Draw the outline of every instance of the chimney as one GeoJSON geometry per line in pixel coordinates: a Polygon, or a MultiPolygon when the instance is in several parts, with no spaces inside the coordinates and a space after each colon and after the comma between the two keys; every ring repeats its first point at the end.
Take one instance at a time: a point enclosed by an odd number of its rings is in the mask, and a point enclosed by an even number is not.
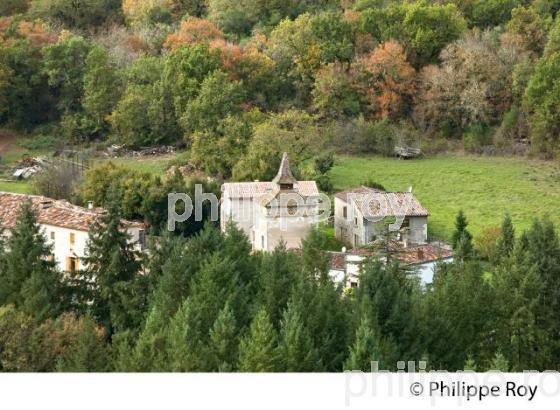
{"type": "Polygon", "coordinates": [[[94,208],[94,202],[92,201],[88,201],[88,209],[90,209],[90,210],[94,208]]]}
{"type": "Polygon", "coordinates": [[[409,186],[409,188],[408,192],[412,193],[413,191],[413,187],[411,186],[409,186]]]}

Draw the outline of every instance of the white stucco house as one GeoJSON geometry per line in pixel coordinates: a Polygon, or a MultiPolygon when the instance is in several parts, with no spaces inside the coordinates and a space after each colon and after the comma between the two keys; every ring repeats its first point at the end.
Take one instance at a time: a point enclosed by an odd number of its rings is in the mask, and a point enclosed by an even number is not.
{"type": "Polygon", "coordinates": [[[221,188],[222,193],[220,214],[222,231],[226,229],[228,223],[232,222],[245,232],[251,242],[253,250],[271,251],[283,241],[288,249],[295,249],[300,248],[301,242],[308,234],[310,229],[318,223],[319,213],[319,192],[315,181],[298,181],[294,178],[290,169],[288,155],[284,153],[279,170],[275,178],[269,182],[246,182],[224,183],[221,188]]]}
{"type": "MultiPolygon", "coordinates": [[[[38,221],[47,240],[52,247],[53,252],[52,257],[59,269],[65,272],[74,272],[84,268],[82,260],[84,256],[90,228],[96,219],[105,211],[101,208],[94,208],[92,204],[87,208],[76,206],[62,200],[56,200],[40,196],[38,196],[0,192],[0,229],[4,230],[4,235],[10,235],[10,230],[15,227],[19,212],[24,202],[31,201],[33,207],[37,214],[38,221]]],[[[130,236],[130,241],[139,249],[145,249],[145,227],[143,223],[122,220],[122,226],[130,236]]]]}
{"type": "Polygon", "coordinates": [[[335,236],[344,242],[357,247],[366,245],[373,242],[379,238],[382,222],[389,217],[394,217],[395,222],[389,229],[400,232],[399,239],[406,246],[413,244],[426,244],[428,239],[427,230],[428,211],[420,203],[411,192],[388,192],[363,186],[357,188],[337,193],[334,198],[335,206],[334,224],[335,236]]]}
{"type": "MultiPolygon", "coordinates": [[[[441,242],[434,242],[428,244],[412,245],[406,248],[402,248],[397,257],[401,264],[408,267],[415,272],[423,285],[427,285],[432,283],[434,274],[439,263],[449,263],[453,261],[453,250],[448,244],[441,242]]],[[[376,253],[372,249],[362,248],[356,248],[349,250],[344,249],[340,252],[329,252],[330,256],[330,267],[329,274],[335,283],[341,283],[346,288],[354,288],[358,286],[363,263],[369,258],[375,257],[376,253]]]]}

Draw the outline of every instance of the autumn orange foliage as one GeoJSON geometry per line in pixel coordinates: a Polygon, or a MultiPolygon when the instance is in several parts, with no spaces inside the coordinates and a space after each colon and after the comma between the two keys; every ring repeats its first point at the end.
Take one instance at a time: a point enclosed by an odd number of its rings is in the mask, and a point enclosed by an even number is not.
{"type": "Polygon", "coordinates": [[[45,44],[54,43],[57,39],[57,35],[48,31],[47,27],[42,22],[34,21],[22,21],[16,22],[17,26],[14,34],[8,34],[8,32],[14,23],[13,18],[9,17],[0,18],[0,44],[11,44],[18,38],[23,38],[28,40],[35,46],[39,47],[45,44]]]}
{"type": "Polygon", "coordinates": [[[266,37],[261,35],[257,35],[254,40],[249,43],[245,49],[238,44],[228,41],[224,38],[223,34],[213,23],[208,20],[190,16],[187,20],[182,22],[179,30],[175,33],[169,35],[164,45],[168,49],[172,51],[186,44],[195,44],[206,43],[211,50],[220,50],[222,66],[229,73],[232,79],[239,79],[239,74],[244,70],[244,66],[257,64],[261,62],[257,55],[261,53],[261,49],[266,41],[266,37]]]}
{"type": "Polygon", "coordinates": [[[407,102],[414,93],[415,85],[415,71],[408,61],[406,54],[403,48],[398,42],[393,41],[389,41],[380,45],[367,55],[359,60],[359,62],[365,71],[370,74],[370,82],[368,92],[372,107],[375,107],[375,115],[382,118],[395,117],[402,113],[405,108],[407,102]]]}
{"type": "Polygon", "coordinates": [[[185,44],[195,44],[203,42],[211,42],[215,40],[223,40],[223,34],[213,23],[208,20],[195,17],[189,17],[188,19],[182,22],[178,31],[169,35],[166,40],[164,46],[170,50],[174,50],[185,44]]]}

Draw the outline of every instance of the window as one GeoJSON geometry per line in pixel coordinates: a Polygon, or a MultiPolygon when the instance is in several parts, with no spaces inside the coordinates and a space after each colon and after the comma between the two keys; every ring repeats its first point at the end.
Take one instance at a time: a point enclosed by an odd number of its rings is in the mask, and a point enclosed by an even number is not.
{"type": "Polygon", "coordinates": [[[356,217],[355,216],[354,221],[355,226],[358,226],[358,218],[356,217]]]}
{"type": "Polygon", "coordinates": [[[70,233],[70,244],[71,246],[75,245],[75,233],[70,233]]]}
{"type": "Polygon", "coordinates": [[[75,273],[79,270],[79,262],[78,258],[74,257],[67,257],[66,262],[66,268],[67,272],[74,274],[75,273]]]}
{"type": "Polygon", "coordinates": [[[294,200],[289,200],[287,206],[287,211],[288,215],[293,216],[297,214],[298,209],[298,205],[296,201],[294,200]]]}
{"type": "Polygon", "coordinates": [[[404,218],[402,223],[401,228],[409,228],[410,226],[410,219],[408,218],[404,218]]]}
{"type": "Polygon", "coordinates": [[[345,205],[343,208],[343,217],[346,218],[347,218],[347,208],[345,205]]]}
{"type": "Polygon", "coordinates": [[[263,236],[261,236],[261,248],[264,249],[265,247],[265,237],[263,236]]]}
{"type": "Polygon", "coordinates": [[[283,190],[292,190],[293,188],[293,184],[280,184],[280,189],[283,190]]]}
{"type": "Polygon", "coordinates": [[[139,239],[138,241],[142,249],[144,249],[146,245],[146,240],[145,231],[143,230],[139,230],[139,239]]]}
{"type": "Polygon", "coordinates": [[[55,233],[56,232],[52,231],[50,233],[50,239],[54,241],[55,239],[55,233]]]}

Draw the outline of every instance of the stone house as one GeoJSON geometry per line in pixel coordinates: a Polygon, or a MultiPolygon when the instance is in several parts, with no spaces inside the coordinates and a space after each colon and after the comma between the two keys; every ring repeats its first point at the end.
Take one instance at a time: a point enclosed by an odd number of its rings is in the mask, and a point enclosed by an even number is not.
{"type": "Polygon", "coordinates": [[[388,192],[363,186],[357,188],[337,193],[334,200],[335,204],[334,227],[336,237],[344,242],[357,247],[366,245],[377,240],[385,228],[382,224],[384,220],[390,217],[394,218],[394,222],[388,227],[392,231],[399,231],[399,239],[406,247],[410,244],[427,244],[427,226],[428,212],[419,202],[411,192],[388,192]]]}
{"type": "Polygon", "coordinates": [[[253,250],[271,251],[283,241],[288,249],[295,249],[300,248],[301,242],[308,234],[311,228],[318,223],[319,213],[319,192],[315,181],[296,181],[290,169],[288,155],[284,153],[276,178],[269,182],[246,182],[224,183],[221,188],[222,193],[221,202],[221,229],[225,230],[229,221],[234,223],[243,230],[251,242],[253,250]]]}

